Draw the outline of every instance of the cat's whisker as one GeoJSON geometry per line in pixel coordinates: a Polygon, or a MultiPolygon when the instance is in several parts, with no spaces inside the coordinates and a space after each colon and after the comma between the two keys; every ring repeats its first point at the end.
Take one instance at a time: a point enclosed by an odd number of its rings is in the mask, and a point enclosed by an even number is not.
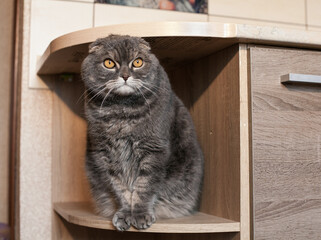
{"type": "Polygon", "coordinates": [[[102,85],[96,88],[98,88],[98,89],[102,87],[105,87],[98,92],[91,98],[88,100],[88,104],[91,101],[101,93],[107,89],[109,88],[110,89],[114,88],[114,87],[115,84],[118,85],[116,86],[115,87],[117,87],[119,85],[115,83],[117,83],[119,81],[116,79],[112,80],[110,80],[106,83],[105,83],[102,85]]]}
{"type": "Polygon", "coordinates": [[[105,97],[104,98],[100,105],[99,112],[100,113],[101,113],[101,109],[104,103],[104,102],[109,95],[115,88],[119,87],[120,84],[114,84],[117,86],[115,86],[109,90],[105,97]]]}
{"type": "Polygon", "coordinates": [[[83,94],[80,96],[76,102],[76,104],[78,104],[80,100],[84,100],[88,95],[86,94],[90,91],[86,90],[85,90],[83,94]]]}
{"type": "Polygon", "coordinates": [[[104,102],[108,96],[112,91],[113,90],[118,86],[114,86],[116,87],[110,89],[103,99],[103,100],[100,106],[99,113],[101,113],[101,109],[103,105],[104,102]]]}
{"type": "Polygon", "coordinates": [[[88,103],[91,101],[101,93],[107,89],[108,89],[108,86],[105,86],[103,89],[98,92],[92,97],[88,100],[88,103]]]}
{"type": "Polygon", "coordinates": [[[147,83],[145,83],[145,85],[150,86],[152,88],[154,88],[165,92],[169,92],[169,90],[165,88],[164,88],[154,85],[147,83]]]}
{"type": "MultiPolygon", "coordinates": [[[[93,89],[86,89],[83,94],[79,97],[76,103],[77,104],[78,104],[80,100],[84,100],[88,95],[89,94],[93,92],[95,90],[93,89]]],[[[105,86],[105,84],[102,85],[96,88],[98,88],[98,89],[105,86]]]]}
{"type": "Polygon", "coordinates": [[[144,85],[144,84],[141,80],[137,79],[135,79],[137,84],[142,87],[143,87],[154,94],[156,97],[156,93],[144,85]]]}
{"type": "Polygon", "coordinates": [[[158,95],[153,91],[144,85],[145,84],[139,83],[142,85],[139,85],[149,91],[156,96],[158,95]]]}
{"type": "MultiPolygon", "coordinates": [[[[151,87],[152,89],[155,88],[155,90],[167,92],[169,92],[169,91],[168,89],[162,88],[158,86],[150,84],[146,82],[141,81],[143,80],[137,79],[133,79],[135,80],[139,83],[145,86],[145,87],[147,86],[151,87]]],[[[151,90],[150,88],[148,89],[151,90]]]]}

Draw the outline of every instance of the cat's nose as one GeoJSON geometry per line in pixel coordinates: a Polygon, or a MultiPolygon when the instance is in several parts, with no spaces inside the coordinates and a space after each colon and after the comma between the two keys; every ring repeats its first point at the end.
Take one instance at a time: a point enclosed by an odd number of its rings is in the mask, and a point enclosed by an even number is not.
{"type": "Polygon", "coordinates": [[[122,77],[126,82],[129,77],[129,75],[125,74],[122,76],[122,77]]]}

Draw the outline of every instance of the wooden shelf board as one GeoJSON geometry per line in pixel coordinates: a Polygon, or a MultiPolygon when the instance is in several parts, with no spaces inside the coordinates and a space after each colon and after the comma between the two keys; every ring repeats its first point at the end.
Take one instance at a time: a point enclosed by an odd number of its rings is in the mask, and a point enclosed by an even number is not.
{"type": "Polygon", "coordinates": [[[98,38],[106,37],[110,34],[125,34],[135,36],[143,37],[150,42],[153,51],[162,62],[165,67],[173,65],[183,61],[188,61],[202,57],[237,43],[248,43],[269,44],[273,45],[312,48],[321,49],[321,36],[320,32],[305,31],[272,27],[264,27],[251,25],[227,23],[202,22],[159,22],[155,23],[128,24],[97,27],[73,32],[54,39],[49,45],[44,53],[40,58],[37,64],[37,73],[40,75],[48,74],[71,73],[79,73],[82,60],[88,55],[88,45],[98,38]]]}
{"type": "MultiPolygon", "coordinates": [[[[198,212],[194,215],[173,219],[162,219],[158,220],[148,229],[139,232],[175,233],[205,233],[240,232],[240,223],[226,219],[198,212]]],[[[54,210],[67,221],[71,223],[83,226],[102,229],[115,230],[113,225],[111,219],[107,219],[95,214],[91,204],[87,202],[67,202],[63,203],[54,203],[54,210]]],[[[127,231],[139,231],[132,227],[127,231]]]]}

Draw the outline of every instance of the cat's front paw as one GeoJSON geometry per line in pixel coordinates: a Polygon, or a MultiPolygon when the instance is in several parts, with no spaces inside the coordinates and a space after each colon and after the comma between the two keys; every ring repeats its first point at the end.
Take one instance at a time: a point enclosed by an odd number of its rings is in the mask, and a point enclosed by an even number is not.
{"type": "Polygon", "coordinates": [[[129,229],[131,224],[131,215],[129,211],[119,210],[119,211],[115,213],[113,218],[112,221],[113,224],[115,228],[119,231],[125,231],[129,229]]]}
{"type": "Polygon", "coordinates": [[[139,230],[143,229],[147,229],[148,228],[156,221],[156,217],[155,217],[154,213],[133,213],[131,223],[135,228],[139,230]]]}

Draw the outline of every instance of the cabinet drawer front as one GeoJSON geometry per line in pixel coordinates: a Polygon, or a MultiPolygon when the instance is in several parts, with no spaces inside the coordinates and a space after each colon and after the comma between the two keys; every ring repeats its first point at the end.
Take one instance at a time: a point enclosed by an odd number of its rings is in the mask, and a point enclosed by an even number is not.
{"type": "Polygon", "coordinates": [[[254,233],[255,239],[321,239],[321,110],[321,84],[281,84],[281,76],[292,73],[321,76],[321,52],[257,47],[253,47],[250,51],[251,76],[252,120],[253,179],[253,193],[254,233]]]}

